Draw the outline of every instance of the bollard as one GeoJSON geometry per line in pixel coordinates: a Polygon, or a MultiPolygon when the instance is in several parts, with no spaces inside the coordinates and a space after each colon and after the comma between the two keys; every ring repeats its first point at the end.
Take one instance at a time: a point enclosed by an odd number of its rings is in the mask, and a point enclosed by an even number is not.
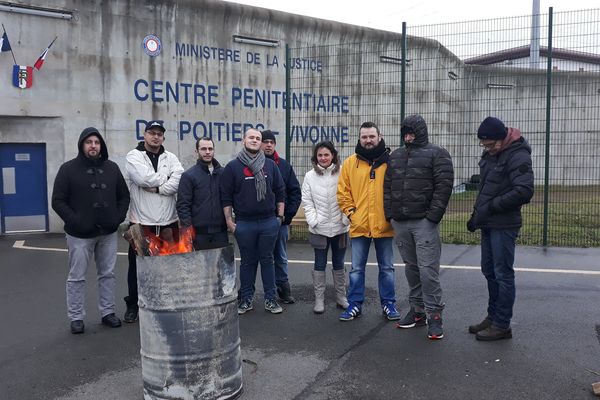
{"type": "Polygon", "coordinates": [[[236,275],[233,246],[228,247],[161,256],[137,257],[137,268],[139,299],[139,318],[144,399],[230,399],[242,394],[242,373],[239,328],[237,309],[236,275]]]}

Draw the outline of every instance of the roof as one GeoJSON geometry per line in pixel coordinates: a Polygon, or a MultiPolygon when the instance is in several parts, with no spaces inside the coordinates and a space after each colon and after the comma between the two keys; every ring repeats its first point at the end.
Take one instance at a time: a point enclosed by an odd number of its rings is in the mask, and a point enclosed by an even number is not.
{"type": "MultiPolygon", "coordinates": [[[[525,58],[530,56],[530,45],[526,45],[470,58],[464,60],[464,64],[485,65],[489,65],[503,62],[504,61],[525,58]]],[[[600,55],[596,54],[570,50],[557,48],[552,48],[552,58],[557,59],[580,62],[600,65],[600,55]]],[[[540,56],[547,57],[548,55],[548,48],[545,46],[540,46],[540,56]]]]}

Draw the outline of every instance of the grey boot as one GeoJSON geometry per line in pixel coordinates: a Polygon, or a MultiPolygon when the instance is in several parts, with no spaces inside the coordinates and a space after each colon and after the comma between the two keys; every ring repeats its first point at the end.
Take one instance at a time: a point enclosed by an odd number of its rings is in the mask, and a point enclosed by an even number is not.
{"type": "Polygon", "coordinates": [[[345,309],[348,308],[349,304],[347,300],[346,293],[346,286],[345,269],[341,269],[339,270],[332,270],[335,291],[336,293],[336,300],[338,307],[345,309]]]}
{"type": "Polygon", "coordinates": [[[319,314],[323,313],[325,310],[324,304],[326,283],[326,275],[325,271],[317,271],[313,270],[313,278],[315,297],[315,304],[313,309],[314,313],[319,314]]]}

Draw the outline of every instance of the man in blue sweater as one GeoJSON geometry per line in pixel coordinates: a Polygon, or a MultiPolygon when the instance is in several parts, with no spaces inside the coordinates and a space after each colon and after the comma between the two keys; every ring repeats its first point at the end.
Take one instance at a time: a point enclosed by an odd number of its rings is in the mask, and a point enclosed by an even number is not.
{"type": "Polygon", "coordinates": [[[194,246],[196,250],[222,247],[229,244],[226,225],[220,198],[220,179],[223,169],[220,164],[214,157],[214,143],[211,138],[203,137],[196,140],[196,151],[198,159],[196,164],[182,174],[179,185],[176,205],[180,226],[185,227],[193,226],[195,231],[194,246]]]}
{"type": "Polygon", "coordinates": [[[273,260],[273,253],[279,230],[284,218],[285,185],[275,162],[267,158],[261,148],[261,132],[255,129],[249,129],[244,134],[242,141],[243,147],[235,159],[227,164],[221,177],[221,199],[227,227],[234,235],[239,247],[241,260],[240,267],[240,298],[237,313],[242,314],[253,309],[254,286],[259,260],[261,265],[261,276],[263,284],[265,301],[264,306],[266,311],[276,314],[283,311],[276,298],[275,274],[273,260]],[[235,222],[233,215],[235,211],[235,222]]]}
{"type": "Polygon", "coordinates": [[[288,277],[287,244],[289,233],[288,228],[300,205],[302,193],[298,180],[292,167],[285,159],[281,158],[275,149],[276,143],[276,138],[272,131],[268,130],[262,131],[262,144],[261,148],[267,158],[272,159],[278,167],[284,181],[286,190],[284,219],[279,231],[278,237],[275,245],[274,256],[275,276],[278,296],[285,304],[292,304],[296,300],[292,297],[288,277]]]}

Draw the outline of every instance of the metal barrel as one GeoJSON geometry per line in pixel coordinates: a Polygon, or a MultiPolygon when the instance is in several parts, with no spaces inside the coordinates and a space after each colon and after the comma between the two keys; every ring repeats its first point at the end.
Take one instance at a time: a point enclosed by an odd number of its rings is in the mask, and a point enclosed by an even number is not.
{"type": "Polygon", "coordinates": [[[237,310],[236,273],[233,246],[226,247],[164,256],[137,257],[137,268],[139,299],[139,315],[144,399],[230,399],[242,394],[242,372],[239,327],[237,310]]]}

